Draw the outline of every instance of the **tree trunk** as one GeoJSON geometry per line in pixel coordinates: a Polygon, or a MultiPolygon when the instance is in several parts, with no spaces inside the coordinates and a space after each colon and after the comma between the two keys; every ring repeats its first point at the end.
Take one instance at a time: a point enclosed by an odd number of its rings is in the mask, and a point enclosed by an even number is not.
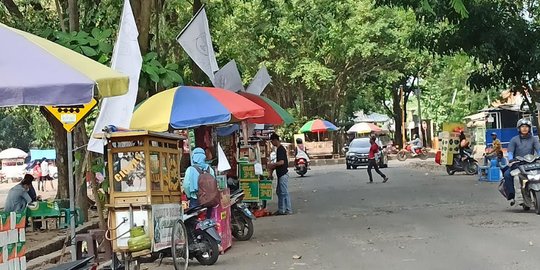
{"type": "Polygon", "coordinates": [[[393,108],[393,116],[395,125],[395,129],[394,144],[403,147],[403,143],[404,143],[402,139],[403,138],[402,127],[402,121],[401,100],[399,91],[399,88],[397,91],[395,87],[392,91],[393,108]]]}
{"type": "Polygon", "coordinates": [[[86,171],[88,159],[88,154],[85,146],[88,142],[88,136],[86,132],[86,126],[84,120],[75,126],[74,133],[74,149],[79,149],[74,152],[79,154],[75,155],[78,159],[76,163],[77,165],[75,169],[74,168],[75,174],[74,178],[76,190],[76,205],[81,208],[82,213],[85,218],[85,221],[88,221],[88,211],[89,207],[87,190],[86,177],[86,171]]]}
{"type": "Polygon", "coordinates": [[[11,15],[12,16],[22,20],[23,16],[18,7],[16,3],[12,0],[2,0],[2,2],[5,6],[11,15]]]}
{"type": "Polygon", "coordinates": [[[88,163],[87,161],[88,166],[87,171],[91,172],[90,175],[90,180],[92,187],[92,193],[94,197],[94,200],[96,204],[99,219],[99,223],[100,229],[107,229],[107,225],[105,220],[102,203],[99,198],[99,189],[98,184],[96,180],[95,174],[92,170],[91,168],[93,163],[93,154],[90,152],[88,152],[88,163]]]}
{"type": "Polygon", "coordinates": [[[151,17],[153,6],[153,1],[147,0],[132,0],[132,6],[134,10],[134,14],[139,34],[138,39],[141,52],[143,56],[149,52],[150,44],[150,31],[151,17]]]}
{"type": "Polygon", "coordinates": [[[65,199],[69,198],[69,193],[68,184],[69,186],[68,177],[67,154],[67,138],[66,131],[63,126],[53,115],[46,111],[44,107],[40,107],[40,112],[42,113],[53,130],[54,140],[56,152],[56,163],[58,170],[58,178],[57,193],[56,197],[59,199],[65,199]]]}
{"type": "Polygon", "coordinates": [[[61,0],[55,0],[56,11],[57,11],[61,28],[62,32],[66,32],[67,30],[67,28],[65,24],[63,12],[60,2],[59,1],[61,0]]]}
{"type": "Polygon", "coordinates": [[[78,26],[80,25],[79,18],[79,14],[78,1],[76,0],[68,0],[68,6],[69,24],[69,28],[70,32],[79,31],[80,27],[78,26]]]}

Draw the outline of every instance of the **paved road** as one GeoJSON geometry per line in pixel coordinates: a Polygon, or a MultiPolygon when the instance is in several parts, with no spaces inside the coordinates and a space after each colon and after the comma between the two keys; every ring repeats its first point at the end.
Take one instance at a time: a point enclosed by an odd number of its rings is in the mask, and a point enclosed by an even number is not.
{"type": "MultiPolygon", "coordinates": [[[[190,269],[395,269],[403,270],[436,269],[490,269],[537,269],[539,264],[540,238],[538,231],[540,216],[512,209],[498,193],[496,184],[479,183],[472,177],[458,175],[450,177],[441,171],[429,172],[419,167],[405,167],[401,164],[391,162],[391,167],[384,170],[392,179],[387,183],[366,184],[366,170],[345,171],[341,166],[315,168],[308,173],[308,177],[291,179],[291,192],[295,214],[291,216],[267,217],[258,219],[255,224],[256,230],[254,238],[249,242],[234,242],[232,249],[220,257],[217,264],[211,267],[203,267],[192,261],[190,269]],[[302,259],[294,260],[292,255],[301,255],[302,259]]],[[[150,269],[172,269],[171,261],[165,260],[161,266],[144,265],[150,269]]]]}

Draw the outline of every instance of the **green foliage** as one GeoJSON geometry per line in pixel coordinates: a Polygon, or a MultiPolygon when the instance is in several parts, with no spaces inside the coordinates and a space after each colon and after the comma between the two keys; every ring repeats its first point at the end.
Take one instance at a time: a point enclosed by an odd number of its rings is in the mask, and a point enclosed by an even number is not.
{"type": "Polygon", "coordinates": [[[4,149],[12,147],[18,148],[27,151],[32,148],[52,148],[53,144],[53,140],[52,131],[48,128],[48,124],[41,116],[37,108],[27,107],[15,107],[11,108],[4,108],[0,109],[0,149],[4,149]]]}
{"type": "Polygon", "coordinates": [[[55,34],[56,42],[70,49],[86,56],[92,58],[101,63],[105,64],[109,63],[113,48],[111,41],[112,33],[112,29],[103,29],[93,28],[90,34],[84,31],[65,33],[58,30],[55,34]]]}
{"type": "Polygon", "coordinates": [[[300,113],[298,109],[288,109],[288,112],[292,115],[295,120],[294,122],[288,125],[278,127],[277,132],[282,138],[282,141],[286,142],[290,142],[294,140],[294,134],[298,134],[298,132],[303,125],[310,120],[314,119],[319,117],[312,117],[311,119],[306,116],[304,116],[300,115],[300,113]]]}
{"type": "Polygon", "coordinates": [[[141,78],[140,85],[145,85],[158,84],[164,88],[169,88],[183,83],[183,79],[177,72],[179,68],[178,64],[173,63],[169,63],[164,66],[158,59],[158,54],[154,52],[150,52],[143,57],[143,61],[142,74],[146,75],[141,78]]]}

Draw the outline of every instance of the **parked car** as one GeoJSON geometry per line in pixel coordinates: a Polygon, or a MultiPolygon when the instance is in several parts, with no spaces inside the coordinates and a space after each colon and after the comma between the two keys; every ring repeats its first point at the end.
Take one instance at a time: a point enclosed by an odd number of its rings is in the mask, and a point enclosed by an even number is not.
{"type": "MultiPolygon", "coordinates": [[[[370,146],[370,139],[366,137],[367,138],[358,138],[353,140],[349,145],[345,147],[346,153],[346,169],[355,169],[360,166],[364,166],[368,165],[368,158],[370,146]]],[[[379,167],[383,168],[388,166],[388,157],[385,148],[386,146],[382,144],[380,139],[377,138],[376,142],[379,146],[380,150],[377,160],[379,167]]]]}

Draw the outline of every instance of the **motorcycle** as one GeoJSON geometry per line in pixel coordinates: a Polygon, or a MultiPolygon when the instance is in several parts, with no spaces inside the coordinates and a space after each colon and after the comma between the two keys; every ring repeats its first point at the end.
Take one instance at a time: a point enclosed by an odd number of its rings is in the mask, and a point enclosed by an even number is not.
{"type": "MultiPolygon", "coordinates": [[[[197,206],[187,210],[183,216],[184,223],[175,223],[175,227],[177,224],[185,224],[188,240],[189,258],[191,259],[195,258],[201,265],[211,265],[215,264],[219,256],[219,248],[218,244],[221,243],[221,238],[216,229],[216,223],[211,219],[206,219],[206,208],[202,206],[197,206]]],[[[176,232],[176,227],[172,230],[176,232]]]]}
{"type": "Polygon", "coordinates": [[[302,177],[306,174],[308,170],[309,158],[306,152],[301,150],[297,149],[297,153],[295,159],[295,172],[302,177]]]}
{"type": "Polygon", "coordinates": [[[307,173],[308,167],[308,163],[306,159],[297,157],[295,160],[295,169],[296,173],[302,177],[307,173]]]}
{"type": "MultiPolygon", "coordinates": [[[[511,174],[514,179],[514,181],[520,183],[521,197],[517,199],[520,205],[525,211],[529,211],[531,208],[535,208],[536,213],[540,215],[540,156],[534,155],[527,155],[523,157],[516,157],[516,162],[511,165],[511,174]]],[[[510,205],[515,205],[516,199],[515,199],[510,205]]],[[[516,192],[516,198],[517,196],[520,193],[516,192]]]]}
{"type": "Polygon", "coordinates": [[[475,175],[478,171],[478,161],[472,157],[472,153],[469,149],[464,151],[465,158],[466,159],[462,160],[460,155],[454,155],[453,161],[451,165],[446,165],[446,170],[449,176],[450,175],[454,175],[456,173],[454,172],[459,172],[463,171],[464,172],[468,175],[475,175]]]}
{"type": "MultiPolygon", "coordinates": [[[[408,156],[412,154],[412,145],[407,145],[405,149],[400,150],[397,155],[397,159],[400,161],[405,161],[408,157],[408,156]]],[[[415,153],[421,160],[425,160],[428,159],[428,152],[426,148],[424,147],[423,147],[419,149],[415,149],[415,153]]]]}
{"type": "Polygon", "coordinates": [[[239,241],[246,241],[250,240],[254,233],[254,229],[253,220],[256,219],[254,215],[242,201],[244,197],[244,191],[239,189],[231,194],[231,230],[232,236],[239,241]]]}

